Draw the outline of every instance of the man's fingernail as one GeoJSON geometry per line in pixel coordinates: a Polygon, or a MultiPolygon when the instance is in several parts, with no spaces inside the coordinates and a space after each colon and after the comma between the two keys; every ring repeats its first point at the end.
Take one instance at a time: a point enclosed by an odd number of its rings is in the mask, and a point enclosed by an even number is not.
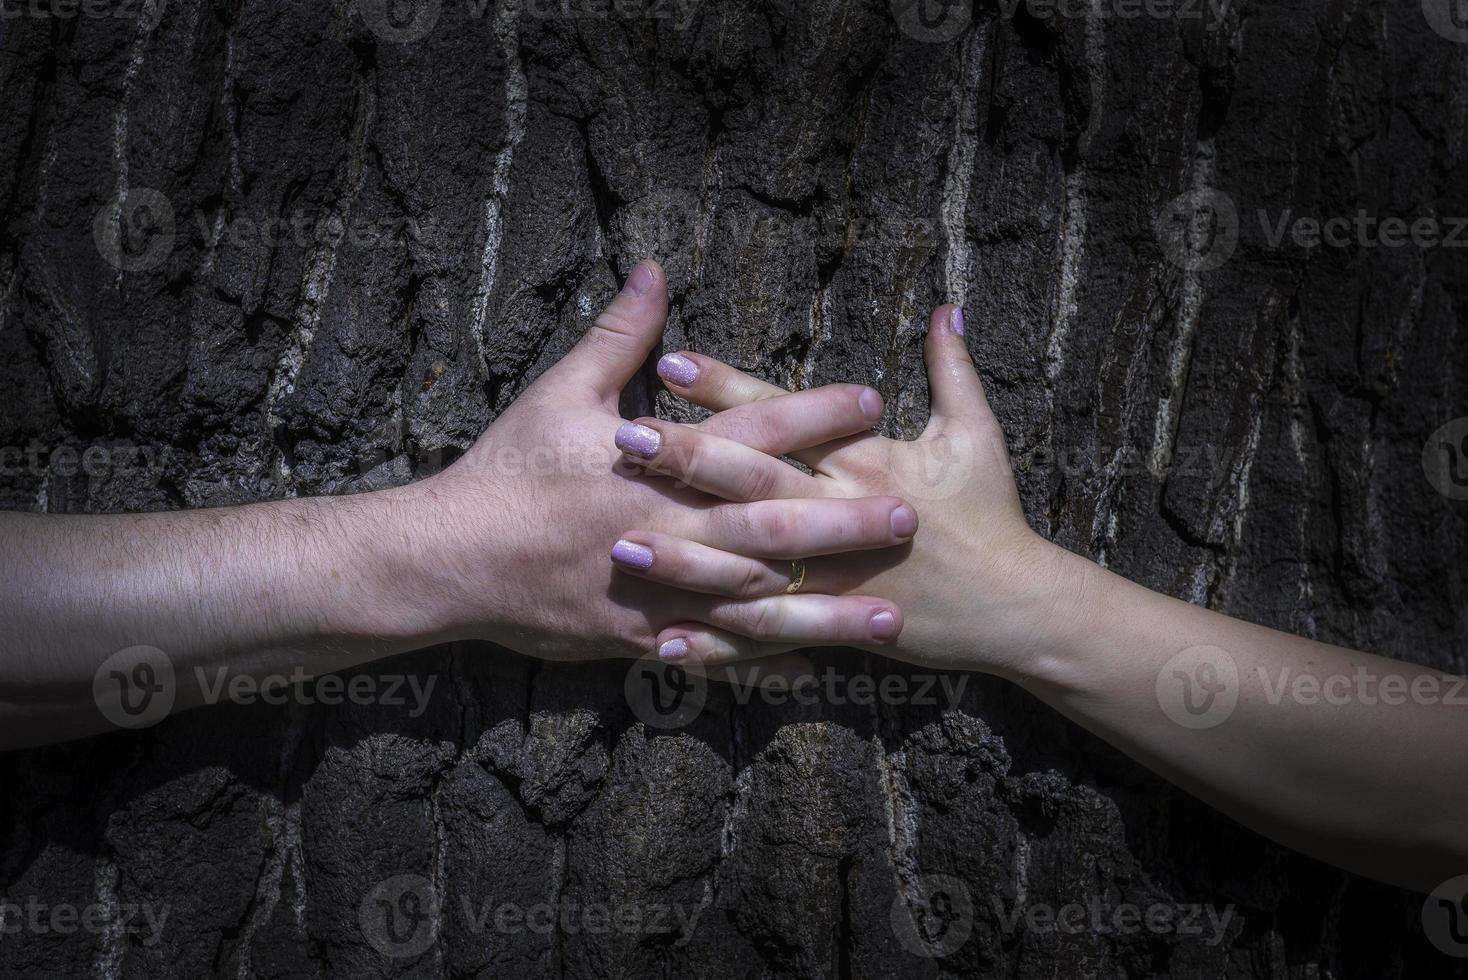
{"type": "Polygon", "coordinates": [[[859,405],[866,420],[871,423],[875,423],[880,419],[883,409],[883,402],[879,393],[872,389],[866,388],[859,397],[859,405]]]}
{"type": "Polygon", "coordinates": [[[904,504],[895,509],[891,515],[891,529],[894,536],[904,539],[912,537],[917,529],[918,518],[914,510],[909,506],[904,504]]]}
{"type": "Polygon", "coordinates": [[[964,317],[962,308],[955,306],[950,315],[949,322],[950,328],[954,334],[962,337],[965,333],[964,317]]]}
{"type": "Polygon", "coordinates": [[[873,638],[879,640],[887,640],[893,638],[897,633],[897,625],[895,616],[889,611],[882,611],[872,616],[869,623],[870,632],[873,638]]]}
{"type": "Polygon", "coordinates": [[[656,276],[647,263],[640,263],[631,273],[625,283],[623,292],[638,297],[643,295],[656,283],[656,276]]]}
{"type": "Polygon", "coordinates": [[[650,548],[625,540],[618,540],[614,546],[611,553],[612,560],[617,564],[630,568],[645,571],[652,567],[654,560],[654,553],[650,548]]]}
{"type": "Polygon", "coordinates": [[[623,452],[646,459],[651,459],[657,455],[661,444],[661,435],[655,429],[629,422],[622,425],[615,435],[615,445],[623,452]]]}
{"type": "Polygon", "coordinates": [[[660,645],[658,652],[659,658],[665,661],[678,661],[687,657],[689,650],[689,646],[685,638],[673,638],[660,645]]]}
{"type": "Polygon", "coordinates": [[[692,385],[697,379],[699,375],[699,369],[696,363],[681,354],[673,353],[664,356],[658,361],[657,372],[660,377],[667,382],[685,387],[692,385]]]}

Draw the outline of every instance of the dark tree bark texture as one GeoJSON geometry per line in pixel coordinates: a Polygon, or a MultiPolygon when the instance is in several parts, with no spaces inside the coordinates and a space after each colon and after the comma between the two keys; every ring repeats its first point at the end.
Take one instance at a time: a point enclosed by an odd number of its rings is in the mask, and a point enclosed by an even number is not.
{"type": "MultiPolygon", "coordinates": [[[[1126,0],[1062,6],[761,0],[620,5],[445,0],[394,13],[383,3],[168,2],[158,18],[21,15],[0,22],[0,504],[59,513],[206,507],[400,485],[452,462],[531,381],[569,349],[641,256],[665,263],[673,299],[666,348],[702,350],[787,387],[859,380],[883,391],[889,435],[917,435],[928,413],[920,347],[928,311],[945,300],[966,304],[971,347],[1010,442],[1029,519],[1049,538],[1161,591],[1271,626],[1459,673],[1468,668],[1468,506],[1433,491],[1420,462],[1427,434],[1468,411],[1468,260],[1451,246],[1362,244],[1355,217],[1468,217],[1468,51],[1412,0],[1251,0],[1176,5],[1174,16],[1107,17],[1126,0]],[[1239,223],[1212,243],[1172,234],[1203,199],[1232,203],[1239,223]],[[1300,243],[1291,223],[1342,216],[1354,222],[1346,245],[1300,243]]],[[[424,713],[386,705],[216,706],[144,730],[0,758],[0,894],[96,910],[109,927],[0,934],[0,977],[1139,977],[1402,978],[1468,975],[1423,937],[1420,897],[1356,878],[1276,846],[1198,803],[1006,683],[974,676],[956,706],[740,703],[722,687],[687,728],[663,732],[642,723],[624,698],[625,663],[558,667],[469,643],[411,654],[368,671],[438,678],[424,713]],[[1067,904],[1233,910],[1226,929],[1044,929],[1013,910],[1067,904]],[[394,947],[366,925],[378,899],[427,917],[427,948],[394,947]],[[956,949],[926,947],[895,924],[910,907],[968,928],[956,949]],[[923,907],[934,880],[966,888],[966,910],[923,907]],[[401,881],[429,883],[427,903],[406,904],[401,881]],[[513,916],[548,906],[557,920],[545,929],[513,916]],[[156,935],[134,925],[146,908],[168,916],[156,935]]],[[[628,394],[626,410],[686,418],[648,370],[628,394]]],[[[914,669],[857,653],[827,652],[817,662],[886,677],[914,669]]]]}

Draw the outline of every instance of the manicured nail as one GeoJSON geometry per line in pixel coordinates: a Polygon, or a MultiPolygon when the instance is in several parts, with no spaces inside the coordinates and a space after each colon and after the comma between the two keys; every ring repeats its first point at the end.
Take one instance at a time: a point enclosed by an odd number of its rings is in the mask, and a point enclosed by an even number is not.
{"type": "Polygon", "coordinates": [[[897,633],[897,625],[895,617],[890,611],[882,611],[872,616],[869,622],[870,633],[875,640],[887,640],[893,638],[897,633]]]}
{"type": "Polygon", "coordinates": [[[654,560],[654,553],[650,548],[625,540],[619,540],[614,546],[611,553],[612,560],[617,564],[630,568],[645,571],[652,567],[654,560]]]}
{"type": "Polygon", "coordinates": [[[914,510],[909,506],[904,504],[895,509],[891,515],[891,529],[894,536],[903,539],[912,538],[917,528],[918,519],[914,510]]]}
{"type": "Polygon", "coordinates": [[[659,658],[665,661],[678,661],[687,657],[689,650],[689,646],[685,638],[673,638],[660,645],[658,652],[659,658]]]}
{"type": "Polygon", "coordinates": [[[879,393],[869,388],[863,391],[859,397],[859,405],[866,420],[871,423],[875,423],[880,419],[883,409],[883,403],[879,393]]]}
{"type": "Polygon", "coordinates": [[[641,262],[631,273],[625,283],[623,292],[634,296],[641,297],[656,283],[656,277],[649,265],[641,262]]]}
{"type": "Polygon", "coordinates": [[[690,386],[696,381],[699,375],[699,369],[697,364],[681,354],[674,353],[663,356],[659,361],[657,367],[657,372],[660,377],[667,382],[685,387],[690,386]]]}
{"type": "Polygon", "coordinates": [[[949,326],[953,333],[961,337],[965,334],[964,314],[961,307],[955,307],[952,311],[949,320],[949,326]]]}
{"type": "Polygon", "coordinates": [[[655,429],[629,422],[622,425],[615,434],[615,445],[623,452],[646,459],[651,459],[657,455],[661,444],[661,435],[655,429]]]}

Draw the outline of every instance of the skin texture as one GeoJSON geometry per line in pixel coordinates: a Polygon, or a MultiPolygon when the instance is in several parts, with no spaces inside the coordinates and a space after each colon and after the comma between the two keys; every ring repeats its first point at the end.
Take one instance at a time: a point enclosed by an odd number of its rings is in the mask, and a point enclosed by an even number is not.
{"type": "MultiPolygon", "coordinates": [[[[0,551],[13,557],[0,584],[0,714],[4,748],[35,745],[107,730],[94,698],[93,677],[113,653],[141,645],[163,651],[177,680],[176,709],[199,704],[204,692],[195,670],[226,665],[235,674],[323,673],[442,641],[484,637],[531,656],[565,661],[635,656],[650,649],[659,631],[680,620],[696,619],[766,643],[865,642],[881,646],[901,631],[901,610],[886,599],[825,595],[726,598],[695,594],[613,573],[606,562],[627,516],[664,526],[718,554],[730,546],[766,558],[893,546],[914,533],[911,520],[894,532],[893,514],[912,512],[899,496],[834,500],[805,499],[726,503],[623,464],[611,443],[623,421],[615,414],[618,393],[660,339],[667,313],[666,284],[659,266],[643,262],[578,347],[523,394],[454,467],[412,486],[349,497],[290,500],[235,508],[117,516],[0,514],[0,551]]],[[[876,420],[870,389],[845,384],[762,402],[707,420],[701,431],[748,434],[757,449],[779,454],[865,430],[876,420]]],[[[783,463],[795,488],[810,478],[783,463]]]]}
{"type": "MultiPolygon", "coordinates": [[[[1149,767],[1241,822],[1288,846],[1368,877],[1424,891],[1468,869],[1468,756],[1433,748],[1464,743],[1468,731],[1461,678],[1255,626],[1151,591],[1039,538],[1024,522],[1000,426],[990,411],[953,307],[942,307],[931,318],[926,350],[933,399],[932,422],[919,440],[905,444],[870,433],[804,453],[832,496],[892,493],[928,487],[920,502],[924,529],[907,548],[810,562],[810,588],[883,594],[903,606],[907,625],[891,652],[907,661],[937,668],[988,672],[1007,677],[1149,767]],[[1226,700],[1209,714],[1207,691],[1226,700]]],[[[773,396],[780,390],[695,354],[686,355],[701,368],[690,385],[664,375],[671,391],[705,407],[719,410],[773,396]]],[[[690,624],[664,631],[658,642],[680,644],[689,664],[723,665],[759,656],[761,649],[733,634],[690,624]]],[[[624,536],[666,550],[675,543],[633,530],[624,536]]],[[[679,459],[698,459],[697,446],[689,445],[679,459]]],[[[664,470],[681,479],[678,464],[664,470]]]]}

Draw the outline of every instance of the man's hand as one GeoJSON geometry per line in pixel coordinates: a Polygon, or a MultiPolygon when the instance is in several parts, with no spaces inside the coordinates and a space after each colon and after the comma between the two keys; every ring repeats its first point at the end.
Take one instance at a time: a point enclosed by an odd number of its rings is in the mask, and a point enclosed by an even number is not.
{"type": "MultiPolygon", "coordinates": [[[[624,290],[571,353],[528,390],[452,468],[418,484],[354,496],[294,499],[231,508],[134,515],[0,514],[0,553],[8,558],[0,580],[0,748],[33,745],[144,723],[208,700],[205,677],[221,672],[260,679],[291,673],[320,674],[455,638],[487,639],[535,656],[580,659],[644,654],[662,628],[679,621],[703,622],[750,643],[891,642],[901,630],[901,610],[891,601],[859,597],[785,596],[730,599],[700,596],[615,574],[606,562],[628,522],[668,527],[733,563],[752,550],[773,558],[892,546],[910,539],[916,520],[901,499],[720,501],[618,463],[616,396],[658,343],[668,303],[662,271],[650,261],[637,267],[624,290]],[[153,690],[162,713],[107,712],[153,690]]],[[[771,399],[711,418],[699,431],[747,434],[765,450],[784,453],[867,430],[880,414],[880,399],[868,388],[847,385],[771,399]]],[[[810,491],[799,471],[789,470],[767,488],[798,495],[810,491]]],[[[635,565],[642,554],[628,541],[615,552],[635,565]]],[[[626,445],[650,447],[646,433],[634,428],[626,445]]]]}
{"type": "Polygon", "coordinates": [[[657,264],[645,261],[575,349],[527,390],[455,466],[414,488],[423,496],[419,507],[437,529],[443,561],[430,560],[425,572],[439,583],[437,609],[449,634],[487,638],[534,656],[560,660],[643,655],[664,627],[691,619],[743,637],[756,649],[820,642],[886,644],[901,632],[901,609],[889,600],[784,594],[791,559],[861,549],[883,549],[906,543],[916,531],[916,514],[899,498],[887,495],[860,499],[823,499],[817,482],[793,467],[759,453],[788,453],[869,430],[881,415],[881,398],[866,386],[838,385],[743,405],[692,428],[668,423],[629,426],[616,414],[619,392],[644,363],[661,336],[667,313],[666,282],[657,264]],[[698,544],[699,567],[735,578],[748,572],[762,588],[704,596],[613,573],[606,562],[610,553],[635,568],[648,552],[636,542],[619,539],[627,526],[657,526],[698,544]],[[714,500],[693,487],[645,475],[641,464],[672,454],[683,431],[749,454],[726,460],[728,481],[744,481],[733,503],[714,500]],[[756,444],[751,450],[719,437],[731,434],[756,444]],[[770,467],[749,469],[749,458],[766,460],[770,467]],[[616,441],[630,450],[625,461],[613,446],[616,441]]]}

